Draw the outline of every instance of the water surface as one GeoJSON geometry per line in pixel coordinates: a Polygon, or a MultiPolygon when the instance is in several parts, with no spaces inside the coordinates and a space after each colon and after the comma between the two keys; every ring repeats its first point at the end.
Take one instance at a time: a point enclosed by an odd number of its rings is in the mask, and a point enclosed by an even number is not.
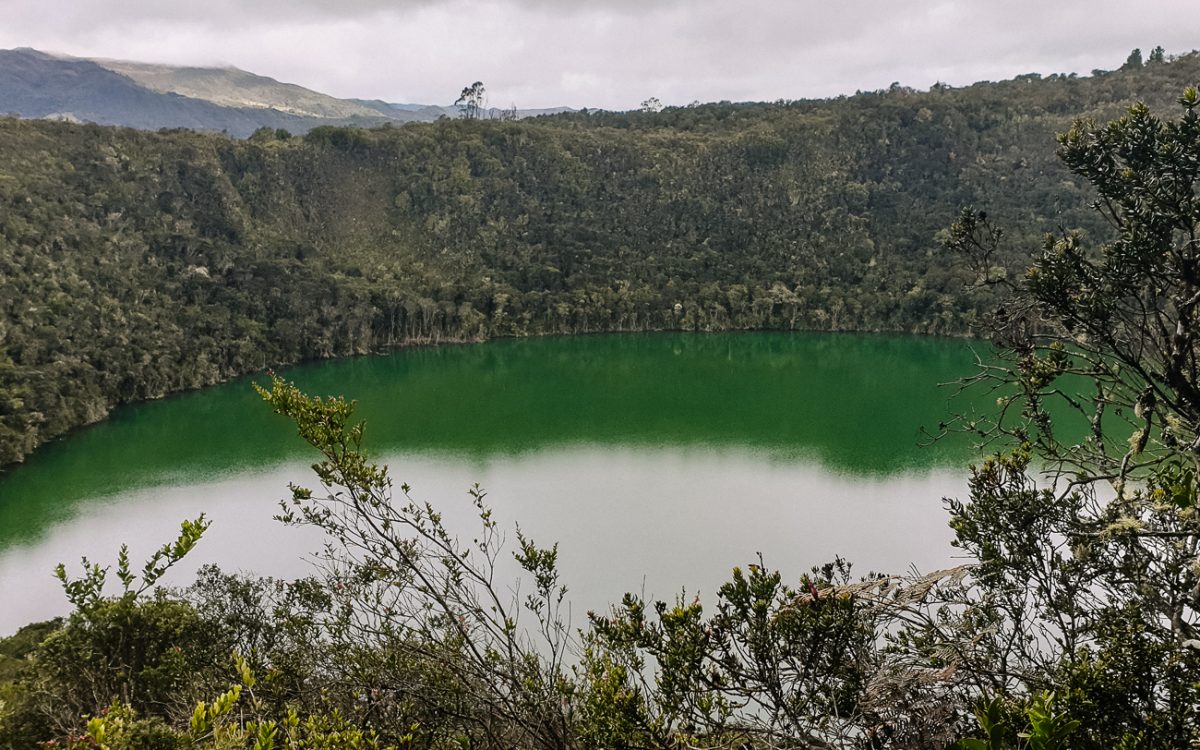
{"type": "MultiPolygon", "coordinates": [[[[971,371],[974,355],[964,341],[882,336],[745,333],[710,335],[664,334],[506,340],[479,345],[413,349],[390,355],[301,366],[282,373],[313,394],[344,394],[358,401],[369,449],[421,498],[443,505],[451,519],[467,516],[467,487],[482,482],[504,523],[517,522],[541,541],[560,540],[563,570],[582,609],[601,606],[631,588],[666,596],[682,588],[712,590],[730,568],[762,552],[771,563],[796,574],[839,553],[857,561],[861,570],[937,566],[951,557],[941,497],[962,494],[971,450],[965,438],[922,447],[921,428],[982,405],[950,398],[943,384],[971,371]]],[[[59,560],[73,561],[82,555],[109,562],[121,540],[143,553],[170,537],[181,518],[206,510],[215,522],[190,567],[203,562],[279,575],[304,573],[303,554],[316,548],[319,539],[270,520],[289,480],[308,484],[314,452],[298,440],[287,420],[272,414],[244,381],[119,410],[107,421],[44,448],[25,464],[0,477],[0,592],[12,606],[0,614],[0,634],[65,608],[48,570],[59,560]]],[[[186,570],[172,582],[186,584],[186,570]]]]}

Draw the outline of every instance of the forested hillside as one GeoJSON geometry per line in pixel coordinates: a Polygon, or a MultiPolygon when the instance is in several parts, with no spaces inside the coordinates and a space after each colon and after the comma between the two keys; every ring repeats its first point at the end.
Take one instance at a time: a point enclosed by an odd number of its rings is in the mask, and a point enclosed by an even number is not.
{"type": "MultiPolygon", "coordinates": [[[[61,123],[0,119],[0,465],[19,460],[47,439],[104,417],[112,407],[303,359],[357,354],[413,342],[610,330],[770,328],[964,333],[990,300],[966,287],[975,277],[939,251],[935,236],[967,205],[986,206],[1024,249],[1042,232],[1079,225],[1095,235],[1108,231],[1086,207],[1087,193],[1055,158],[1055,138],[1080,112],[1107,119],[1138,98],[1163,111],[1200,75],[1200,56],[1083,78],[1058,76],[917,92],[900,87],[836,100],[771,104],[718,104],[623,115],[578,113],[522,122],[452,121],[371,130],[318,128],[302,138],[264,129],[247,141],[183,131],[148,132],[61,123]]],[[[1027,262],[1016,256],[996,259],[1018,274],[1027,262]]]]}

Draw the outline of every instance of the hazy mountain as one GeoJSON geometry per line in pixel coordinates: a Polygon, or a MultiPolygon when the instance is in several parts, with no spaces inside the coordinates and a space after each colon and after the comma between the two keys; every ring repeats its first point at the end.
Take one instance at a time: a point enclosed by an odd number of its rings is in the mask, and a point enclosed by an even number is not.
{"type": "MultiPolygon", "coordinates": [[[[0,113],[27,118],[46,118],[129,126],[142,129],[185,128],[226,132],[242,138],[261,127],[282,128],[299,134],[321,125],[377,126],[388,122],[433,121],[443,116],[456,117],[459,111],[451,106],[388,103],[376,100],[341,99],[235,68],[184,67],[115,60],[75,58],[26,49],[0,50],[0,113]]],[[[518,117],[569,111],[565,108],[517,111],[518,117]]],[[[487,116],[501,117],[501,109],[490,109],[487,116]]]]}
{"type": "Polygon", "coordinates": [[[96,64],[127,77],[146,88],[161,93],[172,93],[191,98],[203,100],[225,107],[240,108],[270,109],[296,116],[335,119],[381,116],[381,110],[353,101],[339,99],[292,84],[284,83],[232,67],[220,68],[180,67],[117,60],[95,59],[96,64]]]}

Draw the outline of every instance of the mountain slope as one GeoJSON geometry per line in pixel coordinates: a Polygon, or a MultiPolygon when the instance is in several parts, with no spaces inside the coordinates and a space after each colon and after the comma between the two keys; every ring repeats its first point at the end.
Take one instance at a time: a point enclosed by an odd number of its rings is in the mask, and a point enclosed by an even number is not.
{"type": "Polygon", "coordinates": [[[114,60],[96,59],[95,63],[107,69],[125,76],[144,87],[160,93],[172,93],[232,108],[271,109],[294,116],[340,120],[344,119],[388,117],[401,120],[386,110],[352,100],[339,99],[292,84],[285,83],[236,68],[183,67],[114,60]]]}
{"type": "Polygon", "coordinates": [[[136,127],[159,127],[186,122],[189,126],[211,129],[229,116],[212,104],[176,96],[164,96],[149,91],[126,77],[105,69],[90,61],[61,59],[31,50],[0,51],[0,109],[25,117],[85,120],[103,124],[126,124],[136,127]]]}
{"type": "MultiPolygon", "coordinates": [[[[421,341],[612,330],[765,328],[963,333],[993,303],[973,272],[942,253],[934,237],[967,205],[985,207],[1010,240],[995,261],[1019,274],[1046,231],[1079,226],[1094,240],[1112,231],[1086,206],[1094,197],[1057,161],[1054,136],[1079,115],[1108,120],[1137,99],[1174,118],[1180,91],[1200,80],[1200,54],[1093,77],[1056,76],[917,92],[901,87],[835,100],[674,108],[658,113],[580,113],[520,122],[452,120],[397,128],[319,128],[301,138],[270,132],[248,140],[182,131],[154,132],[0,118],[0,464],[19,460],[45,441],[106,415],[115,404],[153,398],[287,362],[368,352],[421,341]]],[[[60,76],[85,75],[130,96],[128,79],[84,66],[56,70],[60,76]]]]}
{"type": "MultiPolygon", "coordinates": [[[[459,116],[454,106],[394,104],[376,100],[341,99],[235,68],[184,67],[125,61],[67,57],[25,48],[0,51],[0,114],[128,126],[140,129],[183,128],[206,131],[221,131],[243,138],[260,128],[282,129],[301,134],[319,126],[376,126],[459,116]]],[[[516,112],[518,118],[571,110],[557,108],[516,112]]],[[[502,111],[492,108],[485,116],[499,118],[502,111]]]]}
{"type": "Polygon", "coordinates": [[[331,118],[306,116],[260,107],[228,107],[206,100],[151,90],[128,77],[89,60],[57,57],[29,49],[0,50],[0,112],[27,118],[43,118],[90,122],[103,125],[119,125],[143,129],[180,128],[224,132],[244,138],[260,127],[280,128],[303,133],[318,125],[378,125],[394,119],[379,113],[372,117],[331,118]]]}

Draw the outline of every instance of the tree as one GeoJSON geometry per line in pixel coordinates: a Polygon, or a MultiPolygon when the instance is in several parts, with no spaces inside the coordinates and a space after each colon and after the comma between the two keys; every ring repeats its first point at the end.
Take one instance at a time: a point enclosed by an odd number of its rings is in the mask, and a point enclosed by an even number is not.
{"type": "Polygon", "coordinates": [[[642,102],[639,110],[643,112],[654,113],[660,112],[663,108],[662,102],[656,97],[650,97],[642,102]]]}
{"type": "Polygon", "coordinates": [[[1149,63],[1161,63],[1165,62],[1165,50],[1161,45],[1155,47],[1150,54],[1148,60],[1149,63]]]}
{"type": "Polygon", "coordinates": [[[1143,65],[1143,59],[1141,51],[1139,48],[1134,48],[1130,53],[1125,62],[1122,66],[1120,70],[1132,70],[1141,68],[1143,65]]]}
{"type": "Polygon", "coordinates": [[[74,610],[61,626],[53,629],[33,651],[29,663],[37,666],[18,676],[16,698],[9,707],[0,700],[0,747],[30,746],[77,731],[80,717],[96,714],[115,702],[160,719],[184,720],[192,707],[182,685],[210,666],[221,646],[195,612],[183,602],[159,595],[159,580],[194,548],[209,525],[202,515],[194,521],[183,521],[178,539],[157,549],[139,570],[131,566],[127,546],[120,547],[115,574],[121,593],[106,597],[104,590],[111,569],[82,559],[83,572],[79,578],[71,578],[61,563],[54,572],[74,610]]]}
{"type": "Polygon", "coordinates": [[[985,440],[1014,439],[1016,447],[991,459],[972,472],[970,501],[949,503],[958,544],[979,561],[974,574],[979,590],[965,609],[957,630],[976,635],[960,663],[986,689],[1001,695],[1029,695],[1048,688],[1062,696],[1059,705],[1081,724],[1071,747],[1184,747],[1196,742],[1200,686],[1200,515],[1196,492],[1200,453],[1200,208],[1194,197],[1200,176],[1200,95],[1193,87],[1181,97],[1182,117],[1166,123],[1139,103],[1120,119],[1104,125],[1081,120],[1058,140],[1061,160],[1097,192],[1095,207],[1113,227],[1115,240],[1095,248],[1078,232],[1047,238],[1028,273],[1016,280],[995,272],[994,262],[1005,235],[981,212],[967,210],[948,236],[946,244],[977,259],[980,279],[1007,288],[1008,295],[989,323],[1001,360],[986,367],[974,381],[997,389],[999,415],[969,420],[967,427],[985,440]],[[1084,437],[1071,436],[1071,421],[1084,437]]]}
{"type": "Polygon", "coordinates": [[[313,526],[325,532],[329,542],[321,559],[326,590],[348,615],[339,625],[354,652],[383,655],[393,668],[379,675],[378,691],[419,704],[425,715],[441,717],[444,739],[469,746],[518,747],[565,750],[574,746],[575,734],[567,658],[574,639],[561,609],[566,591],[557,578],[557,547],[540,548],[516,529],[516,549],[509,551],[523,576],[512,585],[497,578],[505,541],[478,486],[469,492],[479,525],[471,544],[463,544],[448,529],[433,505],[412,499],[408,485],[400,485],[402,496],[394,499],[387,468],[371,463],[362,451],[363,423],[352,423],[354,404],[345,400],[312,398],[275,376],[269,389],[255,388],[276,411],[293,419],[301,436],[322,454],[323,460],[313,467],[324,488],[317,493],[295,485],[279,519],[291,524],[313,526]]]}
{"type": "Polygon", "coordinates": [[[906,628],[937,629],[930,604],[960,585],[967,568],[937,571],[926,576],[871,576],[855,581],[845,560],[838,559],[801,576],[797,586],[788,586],[780,572],[766,568],[761,558],[746,569],[737,568],[717,593],[716,606],[708,613],[699,598],[679,597],[674,603],[645,601],[630,594],[606,616],[593,614],[580,689],[588,747],[788,747],[821,750],[858,746],[866,738],[870,747],[944,747],[958,738],[958,718],[965,713],[964,691],[955,692],[945,665],[933,664],[916,650],[888,649],[885,635],[906,628]],[[626,699],[613,702],[614,693],[626,699]]]}
{"type": "MultiPolygon", "coordinates": [[[[1009,287],[1010,296],[993,318],[991,331],[1014,366],[998,374],[1016,382],[1019,392],[1003,399],[1000,417],[989,422],[985,437],[1001,430],[1029,442],[1058,469],[1082,472],[1088,483],[1107,481],[1118,485],[1146,478],[1166,465],[1183,460],[1193,471],[1200,452],[1200,378],[1197,349],[1200,333],[1200,250],[1196,234],[1200,211],[1190,195],[1200,170],[1200,95],[1190,88],[1180,100],[1185,112],[1178,122],[1163,122],[1142,105],[1135,105],[1125,117],[1104,126],[1083,120],[1060,138],[1060,156],[1073,172],[1085,178],[1099,194],[1095,207],[1115,230],[1116,240],[1093,249],[1078,232],[1047,238],[1030,271],[1014,284],[1006,279],[988,279],[1009,287]],[[1088,427],[1089,439],[1079,442],[1060,437],[1050,407],[1050,401],[1088,427]],[[1077,397],[1062,385],[1064,377],[1082,378],[1095,392],[1077,397]],[[1022,406],[1019,422],[1003,422],[1022,406]]],[[[981,212],[966,212],[948,238],[949,245],[987,263],[996,257],[1005,236],[981,212]]],[[[981,277],[990,277],[995,269],[981,269],[981,277]]],[[[994,371],[982,375],[994,381],[994,371]]]]}
{"type": "Polygon", "coordinates": [[[481,119],[486,108],[486,93],[484,85],[480,82],[476,81],[462,90],[459,97],[455,102],[455,106],[459,108],[462,117],[466,119],[481,119]]]}

